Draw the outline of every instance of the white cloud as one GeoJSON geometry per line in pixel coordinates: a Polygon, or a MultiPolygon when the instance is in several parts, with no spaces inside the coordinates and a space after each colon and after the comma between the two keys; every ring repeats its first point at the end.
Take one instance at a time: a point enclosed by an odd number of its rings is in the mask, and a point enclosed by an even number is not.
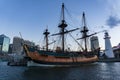
{"type": "Polygon", "coordinates": [[[108,6],[107,4],[108,7],[107,8],[110,14],[108,15],[116,15],[120,17],[120,0],[107,0],[108,6]]]}
{"type": "MultiPolygon", "coordinates": [[[[120,0],[107,0],[108,4],[108,9],[110,14],[109,15],[117,16],[118,19],[120,19],[120,0]]],[[[111,42],[113,46],[118,45],[116,44],[120,43],[120,38],[118,36],[120,33],[119,29],[120,31],[120,24],[115,27],[109,30],[109,31],[111,38],[111,42]]]]}
{"type": "Polygon", "coordinates": [[[111,37],[111,42],[112,46],[114,46],[118,45],[119,42],[120,44],[120,36],[119,38],[120,30],[120,26],[119,28],[120,25],[118,25],[118,26],[112,29],[111,28],[109,32],[111,37]]]}

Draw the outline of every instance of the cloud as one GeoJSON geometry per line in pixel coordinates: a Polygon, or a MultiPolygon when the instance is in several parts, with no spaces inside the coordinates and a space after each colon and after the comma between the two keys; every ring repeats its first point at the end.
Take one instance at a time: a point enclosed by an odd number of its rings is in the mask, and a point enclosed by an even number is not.
{"type": "Polygon", "coordinates": [[[120,5],[120,0],[106,0],[107,2],[107,3],[106,7],[107,5],[106,9],[108,13],[109,16],[106,21],[106,25],[110,27],[111,28],[113,28],[119,25],[120,23],[120,7],[119,9],[120,5]]]}
{"type": "Polygon", "coordinates": [[[110,15],[106,22],[107,25],[111,28],[116,27],[119,23],[120,25],[120,19],[116,16],[111,15],[111,17],[110,15]]]}
{"type": "Polygon", "coordinates": [[[107,2],[108,9],[110,12],[110,13],[119,15],[120,14],[119,10],[120,12],[120,7],[119,9],[120,5],[120,0],[106,0],[107,2]]]}

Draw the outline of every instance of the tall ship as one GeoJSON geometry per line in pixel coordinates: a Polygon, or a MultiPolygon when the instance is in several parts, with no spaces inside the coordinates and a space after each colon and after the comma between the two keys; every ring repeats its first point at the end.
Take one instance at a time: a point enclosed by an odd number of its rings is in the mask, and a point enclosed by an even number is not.
{"type": "Polygon", "coordinates": [[[87,42],[89,38],[90,37],[96,34],[97,33],[95,33],[88,35],[88,31],[89,31],[87,27],[86,28],[85,14],[84,12],[82,16],[83,20],[83,24],[82,29],[80,32],[82,33],[82,37],[77,39],[80,40],[84,41],[84,46],[83,46],[75,40],[80,46],[82,50],[80,51],[66,51],[65,48],[65,35],[69,33],[80,29],[78,28],[70,30],[66,30],[67,25],[65,20],[64,13],[64,2],[62,5],[62,18],[61,22],[58,27],[59,27],[60,31],[59,33],[53,34],[51,35],[53,36],[57,36],[58,34],[61,38],[61,46],[63,47],[56,47],[56,50],[49,50],[48,34],[49,35],[50,33],[47,28],[43,34],[45,35],[45,40],[46,44],[45,46],[45,50],[39,50],[34,47],[31,47],[24,44],[23,47],[24,49],[28,60],[27,65],[30,66],[40,66],[55,67],[72,66],[78,66],[84,64],[92,63],[97,61],[98,59],[97,55],[96,55],[98,51],[99,50],[93,50],[95,51],[88,50],[87,46],[88,46],[87,42]]]}

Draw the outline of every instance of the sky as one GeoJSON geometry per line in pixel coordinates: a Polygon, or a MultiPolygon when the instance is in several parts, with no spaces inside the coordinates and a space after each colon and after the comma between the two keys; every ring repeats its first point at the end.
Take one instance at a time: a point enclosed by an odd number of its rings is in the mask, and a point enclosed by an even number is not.
{"type": "MultiPolygon", "coordinates": [[[[60,23],[61,7],[62,3],[66,4],[65,5],[66,11],[65,16],[66,22],[68,25],[67,29],[69,30],[72,29],[76,28],[80,28],[82,23],[82,13],[85,12],[86,16],[86,20],[87,26],[90,30],[90,33],[92,33],[100,31],[107,30],[111,38],[111,42],[112,46],[114,46],[118,45],[119,42],[120,44],[120,36],[119,38],[120,30],[120,0],[0,0],[0,34],[4,34],[9,37],[10,37],[12,44],[12,40],[14,36],[16,36],[20,37],[19,31],[21,33],[22,37],[22,38],[35,42],[36,44],[40,44],[42,43],[43,33],[46,28],[48,28],[51,34],[57,32],[58,28],[58,24],[60,23]]],[[[100,43],[100,47],[104,49],[104,32],[97,34],[100,43]]]]}

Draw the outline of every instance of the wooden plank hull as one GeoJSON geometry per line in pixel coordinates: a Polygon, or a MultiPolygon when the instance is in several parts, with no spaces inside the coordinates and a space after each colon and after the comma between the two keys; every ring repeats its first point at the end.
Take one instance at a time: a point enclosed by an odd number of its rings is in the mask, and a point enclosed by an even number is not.
{"type": "MultiPolygon", "coordinates": [[[[49,54],[45,52],[47,51],[29,51],[27,47],[26,46],[26,51],[28,58],[29,56],[30,61],[28,61],[28,66],[34,63],[33,67],[34,65],[38,65],[38,64],[42,66],[44,65],[45,66],[49,66],[47,65],[52,66],[77,66],[82,64],[86,64],[95,62],[99,59],[98,58],[96,55],[88,57],[82,56],[84,55],[80,56],[81,55],[75,56],[70,56],[68,53],[69,56],[68,57],[64,56],[66,57],[62,56],[58,56],[60,57],[53,55],[47,55],[49,54]]],[[[60,52],[59,54],[61,54],[60,52]]]]}
{"type": "Polygon", "coordinates": [[[74,58],[73,57],[69,58],[57,58],[53,56],[52,57],[50,56],[44,57],[38,54],[39,55],[35,55],[35,52],[33,55],[32,52],[29,56],[31,59],[28,63],[27,65],[30,66],[44,66],[45,68],[45,66],[49,67],[47,66],[52,67],[63,67],[68,66],[66,67],[71,66],[78,66],[83,64],[87,64],[95,62],[98,60],[97,56],[94,56],[90,58],[88,58],[82,57],[84,58],[80,57],[74,58]]]}
{"type": "Polygon", "coordinates": [[[79,62],[65,63],[59,63],[45,62],[41,61],[31,60],[32,61],[28,61],[27,66],[34,66],[47,67],[69,67],[78,66],[86,64],[94,63],[96,61],[86,62],[79,62]]]}

